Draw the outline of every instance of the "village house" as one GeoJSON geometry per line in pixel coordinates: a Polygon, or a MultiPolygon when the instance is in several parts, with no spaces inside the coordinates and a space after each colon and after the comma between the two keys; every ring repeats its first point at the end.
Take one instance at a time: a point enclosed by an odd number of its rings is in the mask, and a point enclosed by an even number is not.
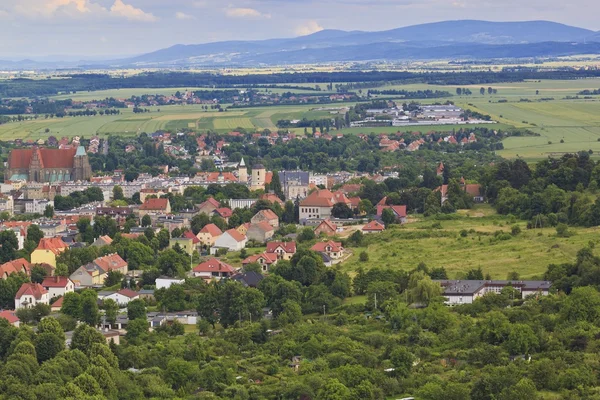
{"type": "Polygon", "coordinates": [[[233,211],[230,208],[224,207],[220,208],[218,208],[213,211],[213,215],[217,216],[223,219],[227,223],[229,222],[229,218],[233,215],[233,211]]]}
{"type": "Polygon", "coordinates": [[[321,253],[323,253],[333,260],[338,260],[342,258],[344,254],[344,249],[341,242],[326,241],[328,242],[319,242],[312,246],[311,250],[321,253]]]}
{"type": "Polygon", "coordinates": [[[48,264],[55,268],[56,268],[56,257],[68,248],[67,244],[63,242],[61,238],[56,237],[54,238],[42,238],[39,243],[36,249],[32,252],[31,257],[31,264],[48,264]]]}
{"type": "Polygon", "coordinates": [[[333,193],[326,189],[321,190],[316,190],[308,195],[308,196],[299,203],[299,215],[300,221],[304,221],[308,219],[326,219],[331,217],[331,213],[333,206],[337,203],[343,203],[350,207],[352,206],[352,202],[340,191],[333,193]]]}
{"type": "Polygon", "coordinates": [[[337,229],[336,225],[332,223],[329,219],[324,219],[315,227],[314,232],[316,236],[318,236],[322,233],[323,233],[328,236],[334,235],[337,231],[337,229]]]}
{"type": "Polygon", "coordinates": [[[232,266],[221,261],[215,258],[212,258],[199,264],[192,269],[191,275],[194,277],[198,277],[209,280],[212,279],[216,279],[227,278],[232,276],[237,272],[232,266]]]}
{"type": "MultiPolygon", "coordinates": [[[[470,195],[475,203],[481,203],[485,200],[482,187],[478,184],[467,184],[462,177],[459,185],[460,185],[461,190],[470,195]]],[[[439,191],[441,195],[441,204],[443,205],[448,199],[448,185],[443,185],[435,189],[435,191],[439,191]]]]}
{"type": "Polygon", "coordinates": [[[396,219],[396,221],[402,224],[406,223],[406,219],[407,215],[406,206],[404,205],[386,205],[387,197],[384,197],[376,206],[376,214],[378,218],[381,218],[384,209],[390,209],[393,213],[396,219]]]}
{"type": "Polygon", "coordinates": [[[202,203],[197,206],[199,214],[200,213],[202,213],[208,215],[212,215],[213,211],[214,211],[220,207],[220,203],[215,199],[211,197],[206,200],[206,201],[202,203]]]}
{"type": "Polygon", "coordinates": [[[15,297],[15,309],[17,310],[23,308],[31,308],[38,304],[44,304],[48,305],[50,299],[48,291],[44,287],[38,283],[24,283],[20,288],[17,293],[15,297]]]}
{"type": "Polygon", "coordinates": [[[260,243],[263,243],[267,241],[274,235],[275,231],[272,225],[265,221],[257,223],[252,223],[248,229],[246,233],[248,240],[253,240],[260,243]]]}
{"type": "Polygon", "coordinates": [[[47,290],[51,299],[61,296],[63,296],[67,293],[74,292],[75,286],[73,282],[68,277],[56,276],[51,277],[46,277],[43,281],[41,285],[47,290]]]}
{"type": "Polygon", "coordinates": [[[296,252],[296,242],[268,242],[267,244],[266,253],[273,254],[277,254],[277,259],[290,260],[296,252]]]}
{"type": "Polygon", "coordinates": [[[180,249],[189,255],[193,254],[194,250],[196,250],[196,246],[199,241],[192,233],[192,238],[183,237],[175,238],[171,238],[169,242],[169,248],[173,248],[178,245],[180,249]]]}
{"type": "Polygon", "coordinates": [[[265,209],[258,212],[251,218],[251,224],[257,224],[261,222],[266,222],[274,228],[277,229],[279,226],[279,217],[273,211],[269,209],[265,209]]]}
{"type": "Polygon", "coordinates": [[[365,225],[362,229],[363,234],[378,233],[382,232],[385,230],[385,226],[377,220],[373,220],[365,225]]]}
{"type": "Polygon", "coordinates": [[[252,271],[248,271],[250,272],[239,273],[235,275],[231,278],[241,283],[245,287],[249,287],[256,288],[264,278],[262,274],[252,271]]]}
{"type": "Polygon", "coordinates": [[[185,279],[166,277],[167,276],[162,276],[158,278],[157,278],[155,282],[156,286],[156,290],[162,289],[163,288],[167,289],[173,285],[176,284],[181,285],[185,283],[185,279]]]}
{"type": "Polygon", "coordinates": [[[127,306],[129,302],[140,298],[139,293],[130,289],[124,288],[105,297],[103,300],[109,299],[113,300],[120,306],[127,306]]]}
{"type": "Polygon", "coordinates": [[[201,229],[196,236],[203,245],[208,246],[213,246],[218,237],[220,237],[223,233],[219,227],[212,223],[210,223],[201,229]]]}
{"type": "Polygon", "coordinates": [[[113,240],[108,236],[106,235],[102,236],[101,236],[92,243],[92,246],[101,247],[106,246],[111,244],[113,240]]]}
{"type": "Polygon", "coordinates": [[[139,207],[139,215],[140,219],[146,215],[163,215],[171,213],[171,208],[169,200],[166,198],[149,198],[139,207]]]}
{"type": "Polygon", "coordinates": [[[532,295],[539,295],[543,296],[548,295],[551,284],[549,281],[513,281],[491,280],[435,280],[442,286],[443,292],[442,296],[446,298],[445,304],[450,305],[471,304],[478,298],[490,292],[499,294],[505,286],[510,286],[520,292],[523,298],[532,295]]]}
{"type": "Polygon", "coordinates": [[[5,311],[0,311],[0,318],[7,320],[9,324],[13,326],[18,328],[20,325],[20,320],[16,315],[15,311],[7,310],[3,310],[5,311]]]}
{"type": "Polygon", "coordinates": [[[104,284],[109,272],[114,271],[121,272],[124,276],[128,271],[128,265],[118,254],[114,253],[106,256],[97,258],[92,262],[80,267],[70,275],[70,279],[75,283],[76,287],[83,287],[100,286],[104,284]]]}
{"type": "Polygon", "coordinates": [[[265,253],[254,255],[248,257],[242,261],[242,266],[245,267],[249,264],[254,263],[258,263],[261,267],[264,274],[269,271],[270,267],[276,264],[278,260],[278,255],[274,253],[265,253]]]}
{"type": "Polygon", "coordinates": [[[11,275],[15,273],[22,273],[29,276],[31,272],[31,265],[25,258],[21,258],[16,260],[10,261],[0,265],[0,279],[5,280],[11,275]]]}
{"type": "Polygon", "coordinates": [[[215,254],[220,249],[226,249],[229,251],[239,251],[245,247],[248,240],[246,236],[240,233],[234,229],[230,229],[218,237],[214,245],[211,249],[211,254],[215,254]]]}

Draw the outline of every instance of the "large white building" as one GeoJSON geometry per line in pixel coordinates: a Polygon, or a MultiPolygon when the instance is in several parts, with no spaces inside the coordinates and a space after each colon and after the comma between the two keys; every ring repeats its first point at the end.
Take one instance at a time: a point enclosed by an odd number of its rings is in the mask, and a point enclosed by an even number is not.
{"type": "Polygon", "coordinates": [[[520,292],[523,298],[530,295],[548,295],[551,283],[547,281],[513,281],[491,280],[440,280],[439,282],[443,289],[443,296],[447,299],[445,303],[449,305],[471,304],[478,298],[488,293],[500,293],[507,286],[511,286],[515,289],[520,292]]]}
{"type": "Polygon", "coordinates": [[[43,286],[38,283],[24,283],[21,287],[17,293],[15,297],[15,309],[26,308],[31,308],[38,304],[49,304],[50,297],[49,293],[43,286]]]}
{"type": "Polygon", "coordinates": [[[230,229],[219,236],[216,240],[214,244],[211,248],[211,254],[216,254],[217,250],[223,248],[229,251],[239,251],[245,248],[247,241],[247,237],[234,229],[230,229]]]}
{"type": "Polygon", "coordinates": [[[34,199],[25,203],[25,213],[30,214],[43,214],[45,210],[48,205],[54,207],[54,202],[50,200],[40,200],[34,199]]]}

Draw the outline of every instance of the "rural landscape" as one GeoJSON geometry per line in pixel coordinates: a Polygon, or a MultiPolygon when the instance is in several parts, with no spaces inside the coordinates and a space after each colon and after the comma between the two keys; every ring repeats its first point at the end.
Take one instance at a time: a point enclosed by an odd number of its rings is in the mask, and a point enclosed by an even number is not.
{"type": "Polygon", "coordinates": [[[114,0],[31,0],[0,6],[0,32],[8,26],[29,26],[18,40],[0,46],[0,399],[58,399],[523,400],[600,399],[600,40],[594,4],[560,5],[548,2],[546,12],[560,22],[515,20],[517,13],[536,18],[529,6],[499,2],[495,21],[485,21],[491,10],[474,4],[403,4],[342,0],[337,4],[250,1],[222,6],[211,2],[114,0]]]}

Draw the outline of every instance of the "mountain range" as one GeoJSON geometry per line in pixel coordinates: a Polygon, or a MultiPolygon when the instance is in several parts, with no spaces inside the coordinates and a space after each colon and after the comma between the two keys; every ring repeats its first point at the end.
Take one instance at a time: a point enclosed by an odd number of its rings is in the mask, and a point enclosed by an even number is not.
{"type": "MultiPolygon", "coordinates": [[[[581,54],[600,54],[600,32],[547,21],[497,22],[470,20],[458,20],[423,24],[376,32],[331,30],[323,30],[313,34],[294,38],[253,41],[229,41],[190,45],[178,45],[129,58],[78,63],[78,65],[90,68],[97,67],[159,67],[182,66],[249,66],[283,64],[300,64],[343,61],[374,61],[378,60],[393,61],[412,60],[522,58],[567,56],[581,54]]],[[[0,62],[0,66],[14,67],[20,62],[0,62]]],[[[30,68],[36,63],[28,60],[25,64],[30,68]]]]}

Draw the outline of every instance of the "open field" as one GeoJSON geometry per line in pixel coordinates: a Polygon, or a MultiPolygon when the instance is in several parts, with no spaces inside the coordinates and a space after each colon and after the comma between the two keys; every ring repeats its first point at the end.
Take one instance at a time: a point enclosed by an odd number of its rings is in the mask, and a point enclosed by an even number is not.
{"type": "Polygon", "coordinates": [[[524,222],[510,223],[507,217],[495,215],[489,206],[481,206],[468,212],[471,217],[465,216],[456,220],[440,221],[442,229],[429,229],[437,220],[424,220],[388,230],[380,235],[367,239],[373,242],[366,248],[353,249],[354,255],[340,267],[351,273],[359,268],[386,267],[408,270],[415,268],[422,261],[430,268],[444,266],[448,272],[450,278],[458,278],[469,269],[481,267],[484,273],[490,273],[493,279],[506,279],[509,272],[516,271],[523,278],[541,277],[550,263],[558,263],[573,262],[578,251],[592,241],[597,243],[600,230],[596,228],[570,228],[576,234],[568,238],[557,238],[555,228],[527,230],[524,222]],[[499,241],[493,240],[493,233],[499,230],[510,232],[511,226],[516,224],[520,225],[523,233],[509,240],[499,241]],[[361,263],[357,257],[364,249],[369,255],[369,262],[361,263]],[[475,230],[466,237],[460,237],[460,230],[475,230]]]}

